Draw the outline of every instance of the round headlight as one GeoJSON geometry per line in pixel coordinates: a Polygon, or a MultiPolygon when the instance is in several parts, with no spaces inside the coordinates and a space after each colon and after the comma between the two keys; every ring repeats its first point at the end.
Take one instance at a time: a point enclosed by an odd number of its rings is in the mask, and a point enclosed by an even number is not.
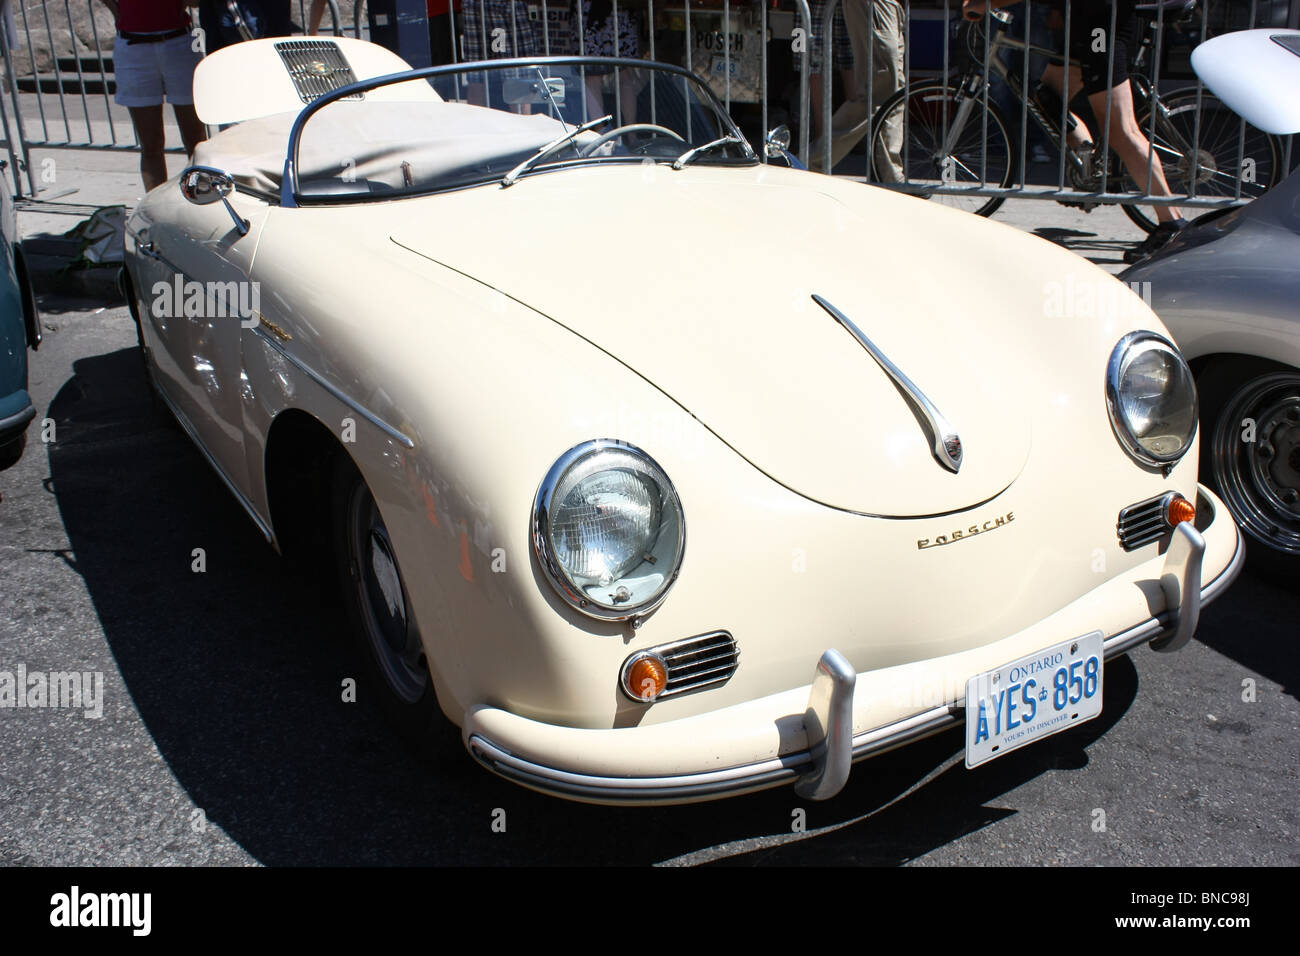
{"type": "Polygon", "coordinates": [[[1190,448],[1197,429],[1198,405],[1194,381],[1189,367],[1175,346],[1167,338],[1150,331],[1132,332],[1122,338],[1111,354],[1107,373],[1106,394],[1112,425],[1117,436],[1131,457],[1143,464],[1159,467],[1176,463],[1190,448]]]}
{"type": "Polygon", "coordinates": [[[537,557],[550,582],[567,602],[588,615],[605,620],[625,620],[648,612],[660,603],[678,574],[684,549],[684,520],[676,491],[661,468],[641,450],[624,442],[600,440],[587,442],[568,451],[553,465],[538,490],[533,517],[533,540],[537,557]]]}

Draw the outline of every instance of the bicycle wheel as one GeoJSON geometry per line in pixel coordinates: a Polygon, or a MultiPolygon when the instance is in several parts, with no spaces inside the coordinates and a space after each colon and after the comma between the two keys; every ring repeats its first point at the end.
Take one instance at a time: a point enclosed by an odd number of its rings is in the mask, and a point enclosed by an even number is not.
{"type": "MultiPolygon", "coordinates": [[[[1197,98],[1195,90],[1186,90],[1161,99],[1168,111],[1168,121],[1157,120],[1155,145],[1171,190],[1175,195],[1190,193],[1194,176],[1196,196],[1235,196],[1237,183],[1241,178],[1241,198],[1251,199],[1263,194],[1282,178],[1282,148],[1276,137],[1245,123],[1244,145],[1240,139],[1242,119],[1207,92],[1202,94],[1199,137],[1195,138],[1197,98]],[[1239,144],[1243,147],[1239,164],[1239,144]]],[[[1146,207],[1124,205],[1124,211],[1134,223],[1150,233],[1157,223],[1148,215],[1146,207]]],[[[1146,192],[1145,176],[1136,181],[1125,172],[1124,186],[1131,191],[1146,192]]],[[[1150,136],[1151,122],[1149,109],[1137,120],[1144,135],[1150,136]]]]}
{"type": "Polygon", "coordinates": [[[922,196],[982,216],[989,216],[1006,201],[1000,197],[971,196],[952,191],[964,186],[1010,187],[1014,174],[1014,153],[1008,127],[996,104],[977,99],[947,152],[943,147],[945,133],[952,136],[958,105],[958,89],[938,81],[915,84],[897,92],[884,102],[873,118],[870,153],[874,181],[891,182],[892,170],[881,168],[888,162],[885,141],[886,123],[903,123],[902,161],[905,180],[912,184],[933,185],[935,192],[925,191],[922,196]]]}

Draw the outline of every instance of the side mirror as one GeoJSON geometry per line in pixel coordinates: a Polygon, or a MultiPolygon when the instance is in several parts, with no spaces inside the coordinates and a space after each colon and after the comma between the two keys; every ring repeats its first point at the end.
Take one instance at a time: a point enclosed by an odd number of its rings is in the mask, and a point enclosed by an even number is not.
{"type": "Polygon", "coordinates": [[[765,153],[770,158],[783,158],[789,151],[792,141],[792,136],[789,127],[783,124],[774,128],[767,133],[765,140],[765,153]]]}
{"type": "Polygon", "coordinates": [[[790,149],[792,142],[792,137],[789,127],[783,124],[768,132],[764,141],[764,152],[768,158],[781,160],[788,166],[795,169],[806,169],[807,167],[797,159],[790,149]]]}
{"type": "Polygon", "coordinates": [[[189,202],[198,205],[208,205],[219,201],[223,204],[231,216],[241,237],[249,232],[249,223],[235,212],[228,199],[229,195],[235,191],[235,182],[231,175],[223,171],[209,167],[199,166],[190,166],[182,172],[179,183],[182,193],[189,202]]]}

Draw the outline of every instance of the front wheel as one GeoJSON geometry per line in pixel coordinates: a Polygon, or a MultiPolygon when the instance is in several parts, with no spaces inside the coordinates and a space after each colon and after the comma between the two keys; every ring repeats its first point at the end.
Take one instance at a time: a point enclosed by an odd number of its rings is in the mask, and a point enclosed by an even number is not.
{"type": "Polygon", "coordinates": [[[419,743],[431,730],[436,714],[436,700],[425,655],[389,532],[372,494],[353,462],[345,455],[340,455],[335,468],[332,503],[335,520],[334,537],[338,577],[350,628],[356,642],[362,669],[360,688],[375,688],[382,709],[409,743],[419,743]]]}
{"type": "Polygon", "coordinates": [[[1216,360],[1203,371],[1198,380],[1205,429],[1201,449],[1201,477],[1218,493],[1243,531],[1260,546],[1250,550],[1252,566],[1273,576],[1288,575],[1292,581],[1300,569],[1300,370],[1251,357],[1216,360]]]}
{"type": "MultiPolygon", "coordinates": [[[[1154,153],[1161,161],[1171,192],[1176,195],[1190,194],[1195,182],[1195,195],[1207,197],[1236,197],[1238,179],[1241,183],[1241,199],[1252,199],[1262,195],[1282,178],[1282,150],[1277,138],[1245,123],[1242,139],[1243,121],[1210,93],[1203,93],[1200,99],[1200,122],[1197,126],[1197,95],[1193,89],[1160,98],[1168,114],[1156,119],[1154,153]]],[[[1124,212],[1135,224],[1150,233],[1157,223],[1148,213],[1148,206],[1123,205],[1124,212]]],[[[1139,182],[1126,173],[1123,186],[1130,191],[1147,193],[1146,177],[1139,176],[1139,182]]],[[[1151,113],[1148,108],[1137,121],[1144,136],[1151,136],[1151,113]]]]}
{"type": "MultiPolygon", "coordinates": [[[[964,186],[1010,188],[1015,173],[1013,143],[1004,118],[997,104],[969,96],[944,82],[926,82],[899,90],[883,103],[873,119],[869,154],[875,182],[888,183],[896,180],[895,162],[901,162],[904,179],[909,183],[932,185],[938,189],[964,186]],[[889,139],[898,153],[891,163],[889,139]]],[[[921,195],[980,216],[989,216],[1004,203],[1003,197],[972,196],[949,192],[925,192],[921,195]]]]}

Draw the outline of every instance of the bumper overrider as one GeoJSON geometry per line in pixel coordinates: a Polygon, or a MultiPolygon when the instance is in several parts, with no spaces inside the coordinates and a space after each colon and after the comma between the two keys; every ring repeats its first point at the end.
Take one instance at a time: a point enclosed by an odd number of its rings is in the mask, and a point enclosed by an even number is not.
{"type": "Polygon", "coordinates": [[[1144,644],[1166,653],[1185,647],[1195,631],[1201,606],[1219,595],[1235,578],[1244,563],[1244,543],[1222,502],[1202,486],[1198,497],[1198,528],[1180,523],[1163,554],[1109,581],[1054,614],[1013,636],[946,657],[858,674],[840,652],[828,648],[813,665],[813,680],[809,685],[680,720],[618,729],[573,728],[537,722],[488,705],[469,708],[462,727],[463,741],[472,756],[490,770],[529,788],[586,802],[610,804],[681,803],[714,799],[792,783],[804,799],[832,798],[846,784],[852,763],[965,722],[964,679],[1068,638],[1096,630],[1104,618],[1104,652],[1107,660],[1144,644]],[[960,695],[916,705],[923,687],[961,687],[960,695]]]}

